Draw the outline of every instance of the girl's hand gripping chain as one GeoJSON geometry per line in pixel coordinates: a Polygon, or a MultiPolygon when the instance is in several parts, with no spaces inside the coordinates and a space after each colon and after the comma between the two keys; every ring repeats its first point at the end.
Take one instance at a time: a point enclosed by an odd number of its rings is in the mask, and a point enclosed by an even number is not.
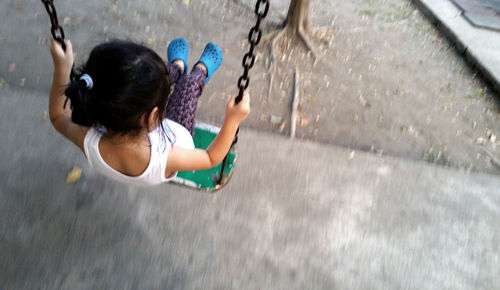
{"type": "Polygon", "coordinates": [[[226,117],[229,121],[234,122],[238,124],[242,122],[249,115],[250,111],[250,98],[248,92],[245,91],[242,100],[237,104],[235,104],[235,97],[231,98],[226,107],[226,117]]]}
{"type": "Polygon", "coordinates": [[[55,75],[65,76],[69,77],[73,64],[73,54],[72,45],[69,40],[65,40],[66,48],[66,52],[62,47],[60,43],[53,38],[51,40],[51,47],[50,51],[53,59],[54,67],[55,71],[54,72],[55,75]]]}

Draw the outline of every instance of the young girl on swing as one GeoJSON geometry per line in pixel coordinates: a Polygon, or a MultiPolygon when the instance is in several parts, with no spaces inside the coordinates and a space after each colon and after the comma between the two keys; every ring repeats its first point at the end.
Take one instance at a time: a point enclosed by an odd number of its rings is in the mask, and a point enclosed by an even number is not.
{"type": "Polygon", "coordinates": [[[153,185],[168,181],[174,177],[178,171],[186,171],[208,169],[219,164],[229,150],[239,124],[246,118],[250,111],[248,94],[244,95],[242,101],[236,105],[234,97],[227,103],[225,120],[218,135],[206,150],[195,149],[192,137],[194,131],[197,102],[205,85],[222,62],[222,53],[219,47],[212,43],[207,44],[199,60],[194,66],[191,73],[187,74],[188,43],[186,39],[179,38],[172,41],[167,49],[168,65],[152,50],[144,46],[126,41],[112,41],[96,46],[92,51],[87,62],[72,75],[73,55],[71,43],[66,41],[67,48],[65,52],[59,43],[52,38],[51,52],[54,64],[54,75],[50,94],[49,109],[50,120],[57,131],[77,145],[84,153],[90,164],[95,170],[115,180],[138,185],[153,185]],[[169,99],[172,84],[175,89],[169,99]]]}

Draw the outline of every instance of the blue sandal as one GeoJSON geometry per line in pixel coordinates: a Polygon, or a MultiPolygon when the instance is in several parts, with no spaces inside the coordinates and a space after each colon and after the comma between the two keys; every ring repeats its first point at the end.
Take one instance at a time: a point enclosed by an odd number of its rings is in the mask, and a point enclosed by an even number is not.
{"type": "Polygon", "coordinates": [[[189,44],[186,38],[177,38],[172,41],[169,45],[167,50],[168,62],[172,63],[176,60],[181,59],[184,63],[184,74],[187,74],[187,66],[188,68],[187,61],[189,48],[189,44]]]}
{"type": "Polygon", "coordinates": [[[193,68],[200,62],[204,64],[207,69],[207,74],[206,83],[210,82],[210,78],[213,74],[219,67],[221,64],[223,59],[223,55],[221,49],[215,44],[211,42],[209,42],[206,46],[200,58],[193,68]]]}

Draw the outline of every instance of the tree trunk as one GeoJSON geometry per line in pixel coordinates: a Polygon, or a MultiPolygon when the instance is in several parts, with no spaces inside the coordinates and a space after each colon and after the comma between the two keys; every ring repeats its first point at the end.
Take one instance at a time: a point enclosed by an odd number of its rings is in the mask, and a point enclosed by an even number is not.
{"type": "Polygon", "coordinates": [[[290,29],[293,33],[297,33],[301,30],[305,32],[309,32],[309,16],[310,0],[291,0],[287,16],[286,23],[286,28],[290,29]]]}
{"type": "MultiPolygon", "coordinates": [[[[312,41],[310,39],[309,35],[312,34],[310,28],[309,24],[309,20],[310,0],[291,0],[287,16],[285,23],[285,28],[279,32],[277,36],[273,40],[271,45],[272,49],[272,55],[271,59],[274,60],[274,49],[276,40],[281,38],[282,35],[291,33],[293,37],[297,37],[301,39],[313,55],[315,65],[318,59],[318,55],[312,41]]],[[[272,77],[270,82],[272,85],[272,77]]]]}

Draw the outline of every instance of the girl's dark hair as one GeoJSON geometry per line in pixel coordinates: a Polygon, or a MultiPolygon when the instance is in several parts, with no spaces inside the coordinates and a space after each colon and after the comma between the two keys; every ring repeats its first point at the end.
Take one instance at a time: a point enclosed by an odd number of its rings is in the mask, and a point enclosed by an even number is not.
{"type": "Polygon", "coordinates": [[[116,40],[96,46],[92,51],[87,62],[74,72],[64,93],[71,102],[72,114],[71,118],[74,123],[88,127],[95,126],[101,126],[107,129],[112,134],[137,134],[143,129],[142,116],[151,112],[154,107],[159,108],[158,121],[159,126],[164,117],[170,91],[171,83],[165,63],[152,49],[129,41],[116,40]],[[84,74],[88,74],[93,80],[93,89],[87,88],[87,83],[79,78],[84,74]]]}

